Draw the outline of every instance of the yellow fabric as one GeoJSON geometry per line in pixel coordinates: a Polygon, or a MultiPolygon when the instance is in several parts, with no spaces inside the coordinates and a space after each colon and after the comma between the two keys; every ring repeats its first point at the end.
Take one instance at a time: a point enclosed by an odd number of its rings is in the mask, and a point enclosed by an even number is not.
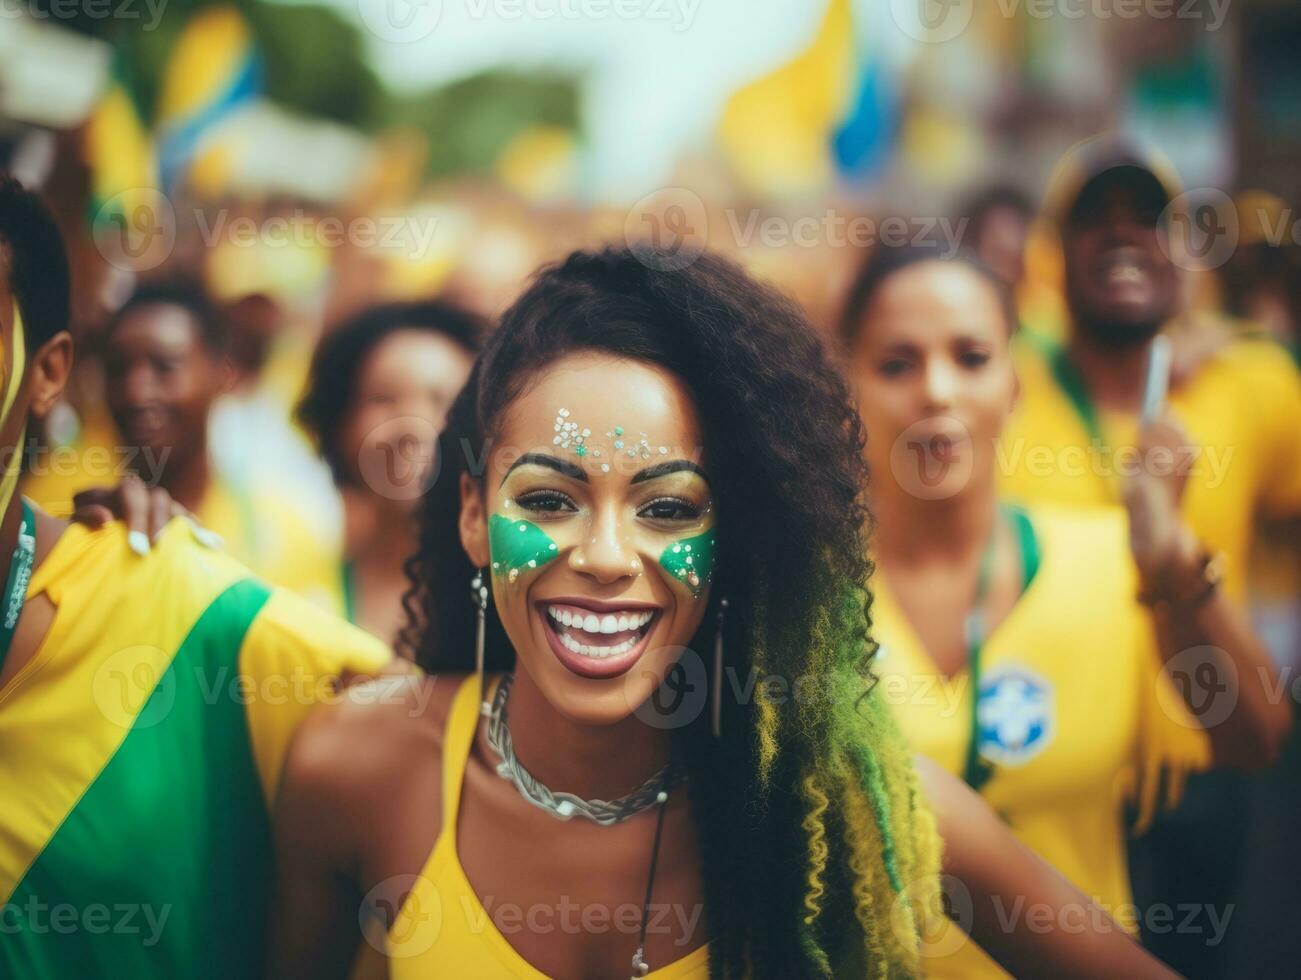
{"type": "Polygon", "coordinates": [[[337,688],[336,678],[377,674],[393,656],[380,639],[322,612],[303,597],[280,589],[274,591],[247,632],[240,658],[241,675],[261,680],[262,689],[253,692],[246,708],[250,730],[255,733],[252,748],[267,800],[273,799],[288,745],[298,725],[318,703],[331,697],[337,688]]]}
{"type": "MultiPolygon", "coordinates": [[[[1124,923],[1131,898],[1126,858],[1125,800],[1140,802],[1140,823],[1150,819],[1165,775],[1169,803],[1177,796],[1184,773],[1209,765],[1209,742],[1163,674],[1151,619],[1135,599],[1136,582],[1128,547],[1124,515],[1118,508],[1086,510],[1034,506],[1028,510],[1040,547],[1040,568],[1031,586],[984,644],[981,689],[1005,706],[998,713],[1008,733],[982,795],[1018,837],[1124,923]],[[1040,719],[1043,734],[1022,738],[1016,722],[1040,719]],[[1039,708],[1017,693],[1026,677],[1040,693],[1039,708]]],[[[873,668],[881,677],[881,688],[914,748],[955,774],[962,774],[970,735],[971,688],[966,668],[949,680],[941,675],[891,594],[887,578],[875,578],[874,634],[882,646],[873,668]]],[[[954,932],[933,944],[936,951],[957,945],[955,953],[927,957],[928,976],[1004,976],[995,964],[954,932]]]]}
{"type": "MultiPolygon", "coordinates": [[[[1236,600],[1243,597],[1256,512],[1281,518],[1301,513],[1301,378],[1285,351],[1268,341],[1236,340],[1205,364],[1193,379],[1169,395],[1169,410],[1187,429],[1191,442],[1200,449],[1181,509],[1189,525],[1207,547],[1226,553],[1225,587],[1236,600]]],[[[1005,430],[997,460],[1003,492],[1012,499],[1086,505],[1117,503],[1116,469],[1132,463],[1137,432],[1137,416],[1100,411],[1099,420],[1107,450],[1098,456],[1089,452],[1089,434],[1068,398],[1057,384],[1042,353],[1030,343],[1020,343],[1017,350],[1017,366],[1022,388],[1020,403],[1005,430]]]]}
{"type": "Polygon", "coordinates": [[[214,477],[204,498],[196,509],[196,515],[202,525],[222,536],[227,551],[271,584],[282,586],[306,598],[319,608],[342,615],[342,602],[339,579],[340,555],[333,537],[310,527],[289,501],[274,492],[258,487],[245,490],[234,486],[221,477],[214,477]]]}
{"type": "MultiPolygon", "coordinates": [[[[392,980],[427,980],[432,977],[472,977],[476,980],[542,980],[545,976],[520,956],[493,924],[462,869],[456,850],[456,826],[463,775],[480,716],[480,696],[477,676],[465,678],[453,702],[444,743],[443,774],[443,817],[439,837],[389,932],[387,946],[392,980]]],[[[648,974],[654,980],[708,980],[708,946],[702,946],[678,960],[648,974]]]]}

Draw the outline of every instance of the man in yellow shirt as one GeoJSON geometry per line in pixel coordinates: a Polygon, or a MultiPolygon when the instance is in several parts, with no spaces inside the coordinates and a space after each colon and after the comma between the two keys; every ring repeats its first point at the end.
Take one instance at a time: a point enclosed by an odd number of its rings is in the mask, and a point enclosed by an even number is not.
{"type": "MultiPolygon", "coordinates": [[[[1025,339],[1017,356],[1022,399],[1001,440],[998,463],[1004,492],[1014,499],[1086,505],[1116,503],[1124,477],[1140,466],[1185,468],[1189,474],[1181,505],[1183,518],[1209,552],[1221,554],[1226,594],[1242,601],[1255,516],[1301,514],[1301,381],[1285,351],[1264,341],[1235,341],[1209,357],[1169,395],[1168,412],[1188,435],[1181,447],[1144,455],[1136,447],[1149,353],[1154,338],[1177,311],[1181,283],[1167,217],[1179,192],[1174,176],[1136,146],[1102,138],[1079,145],[1060,165],[1050,188],[1046,208],[1060,231],[1071,332],[1064,346],[1025,339]]],[[[1230,773],[1193,777],[1184,807],[1139,843],[1134,880],[1139,897],[1169,905],[1198,903],[1222,909],[1233,903],[1240,844],[1246,831],[1242,779],[1230,773]],[[1155,891],[1144,896],[1142,866],[1151,865],[1155,891]]],[[[1221,947],[1207,947],[1204,937],[1172,933],[1144,938],[1177,969],[1205,974],[1221,947]]]]}
{"type": "Polygon", "coordinates": [[[10,178],[0,180],[0,618],[0,977],[256,978],[263,975],[264,924],[270,900],[270,811],[290,735],[315,704],[332,696],[341,674],[377,672],[392,660],[386,645],[283,590],[268,587],[231,558],[200,546],[181,520],[171,522],[142,557],[120,523],[92,529],[55,518],[16,493],[18,455],[29,417],[44,417],[57,402],[72,365],[67,266],[57,229],[39,201],[10,178]]]}
{"type": "MultiPolygon", "coordinates": [[[[1178,270],[1162,242],[1165,207],[1178,193],[1172,177],[1123,145],[1089,143],[1060,165],[1048,198],[1049,211],[1060,223],[1072,332],[1063,346],[1023,337],[1017,357],[1022,399],[1002,439],[998,460],[1003,491],[1010,497],[1086,505],[1117,504],[1120,479],[1142,463],[1136,448],[1140,406],[1151,341],[1176,312],[1179,291],[1178,270]]],[[[1231,342],[1211,356],[1169,394],[1169,411],[1190,437],[1173,460],[1152,458],[1147,465],[1187,465],[1189,476],[1182,503],[1183,516],[1205,546],[1224,555],[1224,582],[1230,595],[1242,599],[1255,516],[1290,517],[1301,513],[1301,381],[1286,351],[1269,341],[1243,339],[1231,342]]]]}

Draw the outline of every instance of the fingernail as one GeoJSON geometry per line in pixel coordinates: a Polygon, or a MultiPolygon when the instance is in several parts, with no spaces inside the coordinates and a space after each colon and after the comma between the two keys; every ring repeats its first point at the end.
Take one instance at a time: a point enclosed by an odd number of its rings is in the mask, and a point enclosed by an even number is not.
{"type": "Polygon", "coordinates": [[[128,535],[128,543],[131,550],[141,557],[146,556],[150,551],[150,543],[147,535],[140,531],[131,531],[128,535]]]}
{"type": "Polygon", "coordinates": [[[190,525],[192,533],[196,541],[212,550],[220,550],[224,548],[225,542],[223,538],[218,534],[192,521],[191,520],[190,525]]]}

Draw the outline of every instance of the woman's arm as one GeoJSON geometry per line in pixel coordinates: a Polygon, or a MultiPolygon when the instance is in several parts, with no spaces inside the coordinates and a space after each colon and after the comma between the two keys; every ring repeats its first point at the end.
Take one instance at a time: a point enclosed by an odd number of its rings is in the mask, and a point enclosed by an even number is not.
{"type": "Polygon", "coordinates": [[[349,684],[338,701],[320,706],[298,727],[283,764],[276,806],[276,890],[270,925],[271,950],[267,976],[279,980],[384,976],[387,934],[428,851],[427,842],[405,840],[399,815],[414,808],[420,835],[439,832],[441,735],[456,683],[440,684],[408,667],[392,675],[349,684]],[[406,793],[422,786],[433,786],[433,796],[411,804],[406,793]],[[406,861],[411,873],[395,874],[406,861]]]}
{"type": "Polygon", "coordinates": [[[945,849],[943,872],[961,898],[954,915],[980,947],[1015,977],[1089,978],[1119,976],[1130,978],[1166,978],[1176,976],[1137,944],[1107,913],[1016,838],[976,793],[928,759],[917,759],[922,784],[936,814],[945,849]]]}
{"type": "Polygon", "coordinates": [[[339,736],[333,705],[319,709],[301,725],[286,756],[276,808],[275,837],[276,885],[271,913],[271,949],[266,976],[280,980],[296,978],[345,978],[362,938],[359,923],[360,895],[352,870],[357,862],[348,802],[356,787],[351,786],[353,769],[343,762],[348,756],[339,736]]]}

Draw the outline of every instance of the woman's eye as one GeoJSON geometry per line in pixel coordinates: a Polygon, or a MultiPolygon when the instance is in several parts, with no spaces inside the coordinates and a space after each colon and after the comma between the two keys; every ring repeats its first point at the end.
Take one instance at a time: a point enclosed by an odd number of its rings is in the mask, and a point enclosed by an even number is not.
{"type": "Polygon", "coordinates": [[[900,375],[906,371],[909,367],[909,362],[900,358],[895,358],[883,362],[880,366],[881,374],[891,377],[900,375]]]}
{"type": "Polygon", "coordinates": [[[516,498],[516,503],[523,508],[535,513],[564,513],[577,511],[577,507],[569,496],[554,490],[529,492],[516,498]]]}
{"type": "Polygon", "coordinates": [[[681,521],[698,519],[700,513],[699,509],[687,501],[676,498],[661,498],[646,504],[639,512],[639,516],[653,520],[672,521],[681,521]]]}
{"type": "Polygon", "coordinates": [[[969,350],[962,353],[959,358],[960,363],[964,366],[973,368],[982,366],[990,361],[990,356],[988,352],[980,350],[969,350]]]}

